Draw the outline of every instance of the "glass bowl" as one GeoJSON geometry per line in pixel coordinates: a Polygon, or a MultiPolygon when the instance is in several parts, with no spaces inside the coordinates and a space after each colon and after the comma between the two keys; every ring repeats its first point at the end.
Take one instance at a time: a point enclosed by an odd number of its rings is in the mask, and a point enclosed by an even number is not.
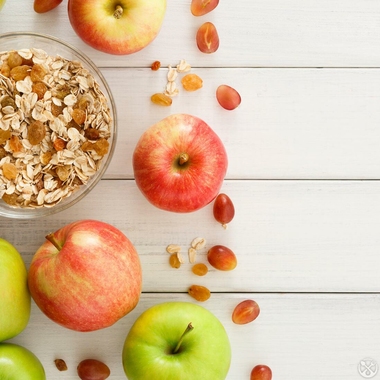
{"type": "MultiPolygon", "coordinates": [[[[115,103],[109,87],[104,77],[94,63],[85,55],[74,47],[52,36],[29,32],[22,32],[16,33],[12,33],[0,34],[0,56],[2,52],[17,51],[22,51],[30,49],[36,49],[44,51],[51,57],[58,56],[70,61],[76,62],[80,62],[84,69],[88,71],[95,81],[106,100],[106,106],[109,110],[110,122],[106,124],[109,125],[109,136],[107,140],[109,144],[108,151],[104,156],[100,153],[98,154],[102,157],[97,163],[97,168],[87,180],[68,196],[62,198],[59,202],[34,206],[16,206],[11,204],[17,202],[12,200],[7,203],[0,196],[0,216],[5,217],[21,219],[29,219],[46,216],[59,212],[68,208],[75,204],[88,194],[96,185],[102,177],[106,170],[112,158],[116,142],[117,130],[116,131],[117,119],[115,103]]],[[[6,106],[6,103],[0,104],[0,119],[5,115],[1,107],[6,106]]],[[[93,143],[100,136],[94,137],[88,137],[93,143]]],[[[5,153],[5,143],[3,141],[2,149],[3,157],[5,153]]],[[[57,147],[57,151],[53,147],[51,152],[56,153],[62,148],[57,147]]],[[[33,192],[39,192],[41,185],[41,174],[39,181],[40,187],[33,192]]],[[[7,153],[13,155],[8,146],[7,153]]],[[[76,137],[78,140],[83,141],[83,137],[76,137]]],[[[51,146],[54,138],[50,138],[50,144],[51,146]]],[[[56,179],[56,173],[53,173],[53,179],[56,179]]],[[[4,185],[0,182],[0,191],[4,185]]],[[[79,151],[74,148],[73,148],[74,153],[79,151]]],[[[2,162],[0,157],[0,163],[4,164],[4,159],[2,162]]],[[[64,81],[68,79],[63,75],[64,81]]],[[[6,187],[10,187],[8,181],[6,187]]],[[[59,178],[61,185],[63,181],[59,178]]],[[[59,165],[65,166],[61,162],[59,165]]],[[[4,173],[0,178],[4,178],[4,173]]],[[[14,178],[14,182],[19,181],[14,178]]],[[[68,131],[73,128],[67,128],[68,131]]],[[[87,143],[91,144],[89,139],[87,143]]],[[[39,152],[34,155],[38,156],[39,152]]],[[[69,132],[74,134],[74,131],[69,132]]]]}

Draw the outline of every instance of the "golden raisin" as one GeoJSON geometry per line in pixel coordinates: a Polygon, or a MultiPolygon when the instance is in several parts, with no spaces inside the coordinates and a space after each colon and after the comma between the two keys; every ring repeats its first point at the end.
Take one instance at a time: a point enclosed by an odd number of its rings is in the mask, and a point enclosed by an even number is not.
{"type": "Polygon", "coordinates": [[[41,162],[43,165],[47,165],[50,161],[53,155],[54,154],[50,151],[46,151],[48,152],[43,153],[40,158],[41,162]]]}
{"type": "Polygon", "coordinates": [[[15,153],[20,152],[21,152],[23,147],[21,142],[17,135],[12,135],[10,139],[9,145],[11,150],[15,153]]]}
{"type": "Polygon", "coordinates": [[[95,140],[99,139],[100,135],[100,131],[98,129],[94,128],[87,128],[84,135],[87,139],[91,140],[95,140]]]}
{"type": "Polygon", "coordinates": [[[34,64],[31,70],[30,75],[32,81],[35,82],[39,82],[43,80],[47,72],[43,66],[43,65],[38,64],[34,64]]]}
{"type": "Polygon", "coordinates": [[[161,65],[160,61],[154,61],[151,66],[151,70],[155,71],[160,70],[158,69],[162,66],[161,65]]]}
{"type": "Polygon", "coordinates": [[[66,166],[58,166],[56,169],[56,173],[58,177],[61,181],[66,181],[68,178],[70,173],[68,167],[66,166]]]}
{"type": "Polygon", "coordinates": [[[58,98],[62,100],[68,95],[71,93],[69,85],[65,84],[55,91],[53,95],[58,98]]]}
{"type": "Polygon", "coordinates": [[[82,109],[76,108],[77,109],[73,109],[72,114],[73,115],[71,115],[74,121],[79,125],[83,124],[85,122],[86,118],[86,111],[82,109]]]}
{"type": "Polygon", "coordinates": [[[53,116],[57,117],[62,114],[63,110],[66,107],[63,105],[56,105],[56,104],[52,102],[51,105],[51,112],[53,116]]]}
{"type": "Polygon", "coordinates": [[[16,109],[16,105],[15,101],[11,96],[7,95],[1,100],[1,104],[0,102],[2,108],[9,106],[10,106],[15,109],[16,109]]]}
{"type": "Polygon", "coordinates": [[[183,86],[183,88],[187,91],[195,91],[199,89],[203,86],[203,81],[198,75],[194,74],[187,74],[182,78],[181,82],[183,86]]]}
{"type": "Polygon", "coordinates": [[[11,134],[11,133],[10,129],[6,130],[0,129],[0,145],[4,144],[9,138],[10,140],[11,134]]]}
{"type": "Polygon", "coordinates": [[[20,66],[23,64],[23,60],[21,56],[15,51],[13,51],[9,53],[9,54],[7,62],[9,66],[11,69],[15,67],[20,66]]]}
{"type": "Polygon", "coordinates": [[[152,103],[162,106],[170,106],[172,103],[172,99],[167,95],[163,93],[156,93],[152,95],[151,98],[152,103]]]}
{"type": "Polygon", "coordinates": [[[38,99],[43,99],[44,95],[48,89],[46,85],[44,83],[40,82],[35,82],[37,83],[33,83],[32,88],[32,92],[36,93],[38,97],[38,99]]]}
{"type": "Polygon", "coordinates": [[[62,359],[55,359],[54,362],[56,366],[59,371],[66,371],[68,368],[65,361],[62,359]]]}
{"type": "Polygon", "coordinates": [[[11,69],[10,73],[10,77],[16,81],[24,80],[29,74],[30,70],[30,66],[24,65],[20,65],[22,66],[17,66],[11,69]]]}
{"type": "Polygon", "coordinates": [[[108,153],[109,146],[109,142],[106,139],[102,138],[101,138],[94,143],[94,149],[96,153],[100,156],[103,156],[108,153]]]}
{"type": "Polygon", "coordinates": [[[210,290],[207,288],[203,286],[199,285],[192,285],[188,290],[188,294],[192,297],[198,301],[203,302],[209,299],[211,295],[210,290]]]}
{"type": "Polygon", "coordinates": [[[18,196],[18,195],[14,193],[12,194],[5,194],[2,196],[2,200],[8,204],[11,205],[16,205],[18,196]]]}
{"type": "Polygon", "coordinates": [[[202,276],[206,275],[208,272],[208,268],[205,264],[201,263],[197,263],[192,267],[192,271],[195,275],[202,276]]]}
{"type": "Polygon", "coordinates": [[[17,167],[12,163],[4,163],[2,167],[2,169],[4,177],[10,180],[16,179],[18,172],[17,167]]]}
{"type": "Polygon", "coordinates": [[[176,268],[176,269],[180,268],[181,264],[178,257],[177,253],[174,253],[170,255],[169,259],[169,263],[172,268],[176,268]]]}
{"type": "Polygon", "coordinates": [[[46,134],[46,129],[44,124],[40,121],[36,120],[29,125],[28,130],[28,139],[30,143],[30,144],[35,145],[39,144],[42,141],[46,134]]]}
{"type": "Polygon", "coordinates": [[[89,141],[85,141],[81,146],[81,150],[85,152],[92,150],[94,150],[94,143],[93,143],[89,141]]]}
{"type": "Polygon", "coordinates": [[[0,145],[0,160],[5,157],[7,156],[7,154],[6,150],[2,147],[0,145]]]}
{"type": "Polygon", "coordinates": [[[0,69],[0,74],[8,78],[10,77],[10,70],[11,70],[8,64],[7,63],[3,63],[0,69]]]}
{"type": "Polygon", "coordinates": [[[60,138],[56,138],[53,144],[54,147],[56,151],[60,151],[66,148],[67,142],[64,140],[60,138]]]}
{"type": "Polygon", "coordinates": [[[85,111],[90,103],[89,97],[87,96],[83,96],[79,98],[75,106],[75,108],[81,109],[85,111]]]}

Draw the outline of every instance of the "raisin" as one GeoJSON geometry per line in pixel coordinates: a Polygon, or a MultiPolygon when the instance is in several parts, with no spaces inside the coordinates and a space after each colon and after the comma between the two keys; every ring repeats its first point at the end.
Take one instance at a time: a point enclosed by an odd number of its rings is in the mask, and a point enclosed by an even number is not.
{"type": "Polygon", "coordinates": [[[35,64],[32,68],[30,74],[31,80],[34,82],[39,82],[43,80],[47,72],[43,66],[39,64],[35,64]]]}
{"type": "Polygon", "coordinates": [[[0,102],[2,108],[9,106],[10,106],[15,109],[17,108],[16,105],[15,101],[12,97],[7,95],[1,100],[1,104],[0,102]]]}
{"type": "Polygon", "coordinates": [[[38,144],[42,141],[46,134],[46,130],[45,126],[42,122],[37,120],[31,123],[28,128],[28,138],[29,142],[33,145],[37,145],[38,144]]]}
{"type": "Polygon", "coordinates": [[[11,136],[11,132],[10,129],[6,130],[0,129],[0,145],[4,144],[7,140],[9,140],[11,136]]]}
{"type": "Polygon", "coordinates": [[[2,169],[4,177],[10,180],[16,179],[18,172],[17,167],[12,163],[4,163],[2,167],[2,169]]]}
{"type": "Polygon", "coordinates": [[[79,125],[83,124],[85,122],[86,118],[86,111],[82,109],[76,108],[77,109],[73,109],[72,114],[73,115],[71,115],[74,121],[79,125]]]}
{"type": "Polygon", "coordinates": [[[14,193],[12,194],[5,194],[2,196],[2,200],[8,204],[11,205],[16,205],[17,203],[17,201],[18,195],[14,193]]]}
{"type": "Polygon", "coordinates": [[[32,88],[32,92],[36,93],[38,97],[38,99],[43,99],[43,98],[45,94],[48,89],[46,85],[44,83],[40,82],[35,82],[37,83],[33,83],[32,88]]]}
{"type": "Polygon", "coordinates": [[[167,95],[163,93],[156,93],[151,96],[151,100],[154,104],[162,106],[170,106],[172,103],[172,99],[167,95]]]}
{"type": "Polygon", "coordinates": [[[8,78],[10,77],[10,70],[11,70],[8,64],[7,63],[3,63],[0,69],[0,74],[8,78]]]}
{"type": "Polygon", "coordinates": [[[62,114],[63,110],[66,107],[63,105],[56,105],[56,104],[52,102],[51,105],[51,112],[53,116],[57,117],[62,114]]]}
{"type": "Polygon", "coordinates": [[[169,259],[169,263],[172,268],[176,268],[176,269],[180,268],[181,264],[178,257],[177,253],[172,253],[174,254],[171,254],[169,259]]]}
{"type": "Polygon", "coordinates": [[[10,73],[10,77],[16,81],[24,80],[29,74],[30,70],[30,66],[24,65],[20,65],[22,66],[17,66],[11,69],[10,73]]]}
{"type": "Polygon", "coordinates": [[[69,178],[69,174],[70,174],[69,170],[67,166],[58,166],[56,169],[56,173],[58,177],[61,181],[65,181],[69,178]]]}
{"type": "Polygon", "coordinates": [[[89,141],[85,141],[81,146],[81,150],[85,152],[92,150],[94,150],[94,143],[93,143],[89,141]]]}
{"type": "Polygon", "coordinates": [[[20,152],[21,152],[23,148],[22,144],[20,140],[17,135],[12,135],[10,139],[9,145],[11,150],[15,153],[20,152]]]}
{"type": "Polygon", "coordinates": [[[192,297],[198,301],[203,302],[209,299],[211,294],[209,289],[203,286],[199,285],[192,285],[188,290],[188,294],[192,297]]]}
{"type": "Polygon", "coordinates": [[[9,54],[7,62],[9,66],[11,69],[15,67],[20,66],[23,64],[23,60],[21,56],[15,51],[13,51],[9,53],[9,54]]]}
{"type": "Polygon", "coordinates": [[[6,150],[2,147],[0,145],[0,160],[5,157],[7,156],[7,154],[6,150]]]}
{"type": "Polygon", "coordinates": [[[155,71],[160,70],[158,69],[162,66],[161,65],[160,61],[154,61],[151,66],[151,70],[155,71]]]}
{"type": "Polygon", "coordinates": [[[201,263],[197,263],[199,264],[195,264],[192,268],[192,271],[195,275],[202,276],[206,275],[208,272],[208,268],[205,264],[201,263]]]}
{"type": "Polygon", "coordinates": [[[68,369],[66,364],[64,360],[62,359],[55,359],[54,362],[56,366],[59,371],[66,371],[68,369]]]}
{"type": "Polygon", "coordinates": [[[195,91],[199,89],[203,86],[203,81],[198,75],[194,74],[187,74],[182,78],[181,82],[183,86],[183,88],[187,91],[195,91]]]}
{"type": "Polygon", "coordinates": [[[78,375],[81,380],[103,380],[107,379],[110,375],[110,370],[108,366],[104,363],[98,360],[94,359],[85,359],[78,364],[77,371],[78,375]]]}
{"type": "Polygon", "coordinates": [[[87,128],[85,131],[85,137],[90,140],[96,140],[100,138],[100,131],[98,129],[92,128],[87,128]]]}
{"type": "Polygon", "coordinates": [[[40,158],[41,162],[43,165],[47,165],[50,161],[53,155],[54,154],[50,151],[46,151],[48,152],[43,153],[40,158]]]}
{"type": "Polygon", "coordinates": [[[67,142],[64,140],[60,138],[56,138],[53,144],[54,147],[56,151],[60,151],[66,148],[67,142]]]}
{"type": "Polygon", "coordinates": [[[102,138],[101,138],[94,143],[94,149],[99,156],[103,156],[107,154],[108,152],[109,147],[109,143],[106,139],[102,138]]]}

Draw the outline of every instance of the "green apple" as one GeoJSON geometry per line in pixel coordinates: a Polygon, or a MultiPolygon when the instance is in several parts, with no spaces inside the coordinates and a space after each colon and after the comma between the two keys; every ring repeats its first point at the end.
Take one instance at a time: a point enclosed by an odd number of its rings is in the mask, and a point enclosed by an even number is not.
{"type": "Polygon", "coordinates": [[[14,246],[7,241],[0,238],[0,311],[0,342],[11,338],[19,334],[27,325],[30,317],[31,303],[31,297],[28,289],[27,280],[27,272],[24,261],[19,253],[14,246]]]}
{"type": "Polygon", "coordinates": [[[0,0],[0,11],[2,9],[3,5],[4,5],[6,0],[0,0]]]}
{"type": "Polygon", "coordinates": [[[201,306],[188,302],[167,302],[153,306],[140,315],[131,328],[125,340],[122,355],[122,360],[125,373],[129,380],[144,380],[148,379],[163,380],[173,379],[178,380],[225,380],[229,369],[231,358],[231,349],[228,336],[222,324],[212,313],[201,306]]]}
{"type": "Polygon", "coordinates": [[[44,369],[39,359],[29,350],[21,346],[10,343],[0,343],[0,379],[9,380],[46,380],[46,377],[44,369]]]}

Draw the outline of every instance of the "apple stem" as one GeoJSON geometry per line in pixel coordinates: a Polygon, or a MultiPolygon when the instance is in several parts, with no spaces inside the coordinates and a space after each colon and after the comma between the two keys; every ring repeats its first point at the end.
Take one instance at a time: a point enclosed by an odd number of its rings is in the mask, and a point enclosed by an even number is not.
{"type": "Polygon", "coordinates": [[[63,246],[60,244],[59,243],[55,238],[53,233],[51,233],[44,237],[48,240],[48,241],[52,243],[57,249],[59,251],[61,250],[63,246]]]}
{"type": "Polygon", "coordinates": [[[115,11],[113,15],[116,19],[120,19],[123,13],[123,9],[122,6],[118,5],[117,4],[115,11]]]}
{"type": "Polygon", "coordinates": [[[179,350],[184,338],[186,334],[192,330],[194,328],[191,322],[190,322],[185,330],[181,336],[174,350],[173,349],[173,354],[176,354],[179,350]]]}
{"type": "Polygon", "coordinates": [[[181,153],[178,160],[179,165],[181,165],[181,166],[186,163],[189,159],[189,155],[186,153],[181,153]]]}

